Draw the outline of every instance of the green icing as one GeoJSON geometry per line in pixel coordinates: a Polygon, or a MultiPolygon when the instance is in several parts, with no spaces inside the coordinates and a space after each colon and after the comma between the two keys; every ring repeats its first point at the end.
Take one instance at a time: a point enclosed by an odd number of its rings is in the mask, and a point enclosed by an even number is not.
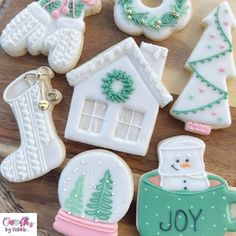
{"type": "Polygon", "coordinates": [[[220,181],[221,185],[204,190],[206,191],[194,192],[187,191],[171,192],[167,191],[149,182],[150,178],[158,175],[157,171],[152,171],[142,176],[140,180],[137,209],[137,224],[141,236],[152,236],[156,235],[165,236],[224,236],[226,231],[236,232],[236,220],[231,219],[229,208],[232,203],[236,203],[236,191],[230,190],[225,180],[218,176],[212,175],[208,176],[209,180],[215,180],[220,181]]]}
{"type": "Polygon", "coordinates": [[[105,94],[108,100],[114,102],[120,103],[123,102],[123,103],[127,101],[134,90],[134,83],[130,75],[129,76],[126,72],[119,70],[115,70],[111,73],[108,73],[106,77],[106,78],[103,79],[102,90],[103,88],[103,94],[105,94]],[[115,81],[119,81],[121,82],[123,86],[121,90],[119,91],[115,91],[113,90],[113,86],[115,81]]]}
{"type": "Polygon", "coordinates": [[[198,79],[204,84],[208,87],[215,91],[216,91],[220,94],[219,98],[212,102],[196,108],[187,110],[173,110],[173,111],[176,115],[180,115],[182,114],[186,115],[190,113],[196,113],[200,111],[205,111],[203,110],[209,109],[216,105],[221,103],[223,100],[228,99],[228,92],[221,89],[207,80],[198,70],[197,67],[198,64],[202,64],[210,62],[215,63],[212,61],[216,60],[221,57],[226,55],[227,53],[231,53],[233,47],[231,42],[226,35],[221,25],[219,19],[219,17],[220,5],[217,9],[216,13],[214,14],[215,18],[215,23],[220,34],[220,36],[222,36],[224,40],[228,45],[228,49],[209,57],[194,61],[189,61],[189,65],[195,74],[197,79],[198,79]]]}
{"type": "Polygon", "coordinates": [[[138,12],[134,9],[133,4],[133,0],[119,0],[118,3],[119,4],[123,7],[123,11],[125,16],[128,20],[136,25],[141,26],[145,26],[154,30],[155,30],[159,31],[161,28],[166,27],[172,27],[176,24],[178,23],[179,18],[186,14],[188,7],[185,6],[186,0],[175,0],[175,4],[170,8],[170,11],[165,13],[161,16],[150,16],[150,12],[138,12]]]}
{"type": "Polygon", "coordinates": [[[96,187],[96,191],[93,193],[87,206],[88,209],[85,211],[86,215],[91,216],[92,216],[94,220],[98,220],[107,221],[109,220],[112,214],[112,205],[113,201],[112,198],[113,182],[111,174],[109,170],[107,170],[104,175],[102,179],[100,180],[98,185],[96,187]]]}
{"type": "MultiPolygon", "coordinates": [[[[68,5],[69,11],[69,12],[66,16],[73,18],[79,18],[82,14],[83,11],[85,7],[85,4],[77,0],[74,4],[73,1],[70,1],[68,5]]],[[[52,2],[50,3],[51,0],[40,0],[39,2],[42,7],[43,7],[51,14],[53,11],[58,10],[61,8],[61,0],[57,0],[54,2],[52,2]]]]}
{"type": "Polygon", "coordinates": [[[84,176],[80,176],[77,181],[74,188],[67,199],[66,200],[64,206],[67,211],[73,214],[80,214],[82,213],[83,205],[83,192],[84,180],[84,176]]]}

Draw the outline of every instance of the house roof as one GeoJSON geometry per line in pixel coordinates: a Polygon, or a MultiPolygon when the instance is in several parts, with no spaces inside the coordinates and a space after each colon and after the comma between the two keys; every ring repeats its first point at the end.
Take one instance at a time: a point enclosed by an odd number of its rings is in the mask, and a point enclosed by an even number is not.
{"type": "Polygon", "coordinates": [[[76,86],[81,82],[90,78],[92,74],[102,69],[106,66],[106,62],[112,63],[125,54],[132,58],[135,63],[135,67],[142,77],[144,82],[149,89],[152,94],[157,100],[161,107],[163,107],[172,101],[172,97],[161,81],[163,69],[159,75],[156,74],[157,70],[155,69],[158,64],[160,56],[167,57],[168,49],[151,44],[141,43],[141,50],[136,43],[133,38],[130,37],[122,41],[116,45],[110,48],[105,51],[79,67],[77,69],[73,70],[66,75],[68,81],[71,86],[76,86]]]}

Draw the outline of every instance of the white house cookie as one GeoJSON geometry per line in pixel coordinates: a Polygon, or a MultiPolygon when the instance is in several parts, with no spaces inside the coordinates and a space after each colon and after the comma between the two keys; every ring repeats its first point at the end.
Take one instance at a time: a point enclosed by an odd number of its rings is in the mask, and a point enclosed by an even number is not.
{"type": "Polygon", "coordinates": [[[192,8],[190,0],[163,0],[160,6],[152,8],[145,6],[142,0],[115,0],[114,15],[115,20],[116,24],[120,30],[128,34],[133,35],[139,35],[143,34],[147,37],[153,40],[163,40],[169,37],[173,33],[182,29],[188,24],[191,18],[192,14],[192,8]]]}
{"type": "Polygon", "coordinates": [[[153,235],[168,236],[182,235],[183,236],[199,236],[206,235],[225,236],[227,232],[236,232],[236,223],[234,218],[235,210],[232,204],[236,204],[236,192],[235,188],[229,187],[227,183],[222,177],[206,172],[203,158],[205,149],[205,145],[202,140],[188,136],[177,136],[165,140],[160,143],[158,147],[158,154],[160,163],[158,169],[145,174],[140,179],[138,194],[137,209],[137,227],[141,236],[149,236],[153,235]]]}
{"type": "Polygon", "coordinates": [[[65,137],[72,140],[87,143],[93,145],[125,152],[140,155],[145,155],[148,149],[158,113],[159,106],[163,107],[173,100],[170,94],[163,85],[161,80],[167,56],[168,50],[165,48],[150,44],[142,43],[140,49],[132,38],[128,38],[104,52],[80,67],[67,74],[67,78],[71,86],[75,86],[65,133],[65,137]]]}
{"type": "Polygon", "coordinates": [[[37,70],[30,71],[20,76],[9,85],[4,92],[3,97],[5,101],[9,104],[16,118],[20,133],[21,141],[20,147],[14,152],[8,155],[1,164],[1,174],[8,180],[12,182],[23,182],[35,179],[45,174],[61,165],[65,158],[65,146],[58,136],[53,122],[52,113],[53,107],[61,101],[62,97],[60,92],[51,87],[51,79],[55,76],[49,67],[42,67],[37,70]]]}
{"type": "Polygon", "coordinates": [[[58,213],[54,225],[54,229],[64,235],[77,236],[83,236],[87,235],[96,236],[118,236],[118,226],[117,222],[126,214],[133,198],[134,187],[132,173],[128,166],[120,157],[113,153],[103,150],[93,150],[79,154],[70,161],[63,171],[60,178],[58,191],[61,208],[58,213]]]}
{"type": "Polygon", "coordinates": [[[170,114],[176,118],[186,123],[185,129],[188,131],[209,136],[211,129],[217,129],[229,127],[231,124],[231,116],[229,106],[227,85],[226,84],[226,79],[232,77],[236,77],[236,70],[234,62],[231,29],[236,27],[236,19],[233,14],[228,3],[226,1],[218,6],[202,21],[207,27],[196,47],[186,64],[186,68],[193,72],[191,79],[188,83],[172,108],[170,114]]]}
{"type": "Polygon", "coordinates": [[[102,4],[100,0],[39,0],[41,1],[31,3],[12,20],[6,27],[1,36],[1,45],[5,52],[12,56],[16,57],[24,55],[27,51],[33,55],[37,55],[41,53],[48,55],[49,64],[54,71],[58,73],[65,73],[74,68],[80,57],[83,47],[85,26],[84,19],[87,16],[100,12],[102,4]]]}

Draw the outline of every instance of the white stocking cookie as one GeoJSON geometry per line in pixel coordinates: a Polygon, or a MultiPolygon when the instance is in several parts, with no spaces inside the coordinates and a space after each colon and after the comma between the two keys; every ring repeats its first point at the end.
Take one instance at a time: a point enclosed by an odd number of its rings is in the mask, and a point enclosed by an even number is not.
{"type": "Polygon", "coordinates": [[[236,70],[234,62],[231,29],[236,27],[236,20],[232,12],[228,3],[225,2],[216,7],[213,12],[206,17],[203,22],[207,27],[196,47],[186,64],[186,68],[193,72],[191,79],[175,103],[170,112],[172,116],[186,123],[185,129],[188,131],[205,135],[209,135],[212,129],[216,129],[225,128],[231,125],[231,118],[229,106],[227,85],[226,84],[226,79],[232,77],[236,77],[236,70]]]}
{"type": "Polygon", "coordinates": [[[117,223],[127,212],[132,201],[134,188],[133,183],[133,179],[131,171],[125,162],[120,157],[113,153],[103,150],[93,150],[91,151],[83,152],[72,159],[65,168],[62,173],[59,182],[59,186],[58,190],[61,209],[58,213],[54,225],[54,229],[64,235],[77,236],[118,236],[118,227],[117,223]]]}
{"type": "Polygon", "coordinates": [[[80,57],[83,47],[85,27],[84,18],[87,16],[100,12],[102,4],[100,0],[40,0],[29,5],[12,20],[6,27],[1,36],[1,43],[2,47],[9,55],[17,57],[23,55],[28,51],[33,55],[37,55],[41,53],[48,55],[49,66],[58,73],[65,73],[74,68],[80,57]]]}
{"type": "Polygon", "coordinates": [[[65,137],[72,140],[86,143],[102,147],[139,155],[145,155],[148,149],[158,113],[159,106],[163,107],[171,101],[172,97],[162,83],[162,76],[167,57],[168,49],[151,44],[141,43],[140,49],[132,38],[128,38],[102,53],[93,59],[76,69],[68,73],[67,78],[71,86],[75,86],[65,133],[65,137]]]}
{"type": "Polygon", "coordinates": [[[128,34],[133,35],[139,35],[143,34],[147,37],[153,40],[162,40],[168,38],[171,34],[184,28],[189,22],[191,18],[192,13],[191,0],[163,0],[160,6],[153,8],[148,7],[143,4],[142,0],[115,0],[114,15],[116,24],[120,30],[128,34]]]}
{"type": "Polygon", "coordinates": [[[54,77],[53,72],[48,67],[42,67],[37,70],[28,72],[22,75],[12,82],[6,89],[3,96],[5,101],[11,106],[19,127],[21,140],[20,147],[14,152],[5,158],[1,164],[1,174],[8,180],[12,182],[23,182],[35,179],[45,174],[61,165],[65,157],[65,148],[55,129],[52,116],[52,108],[61,101],[61,95],[59,91],[52,89],[50,80],[54,77]]]}
{"type": "Polygon", "coordinates": [[[168,236],[175,236],[179,235],[186,236],[202,236],[204,235],[225,236],[227,232],[236,233],[236,222],[233,217],[235,211],[232,205],[236,203],[236,189],[228,186],[227,182],[222,177],[209,173],[205,172],[205,166],[203,160],[205,146],[204,142],[199,139],[188,136],[177,136],[165,140],[160,143],[158,147],[158,152],[160,164],[158,169],[145,174],[140,178],[137,206],[137,227],[141,236],[149,236],[153,235],[168,236]]]}

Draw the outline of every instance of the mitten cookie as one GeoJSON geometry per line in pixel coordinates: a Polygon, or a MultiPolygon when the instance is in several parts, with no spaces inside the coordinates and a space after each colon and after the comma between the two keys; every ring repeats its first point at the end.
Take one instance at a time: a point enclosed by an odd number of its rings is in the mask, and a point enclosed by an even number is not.
{"type": "Polygon", "coordinates": [[[37,2],[31,3],[10,22],[3,31],[1,38],[1,43],[2,47],[9,55],[17,57],[23,55],[28,51],[33,55],[37,55],[41,53],[48,55],[49,64],[54,71],[58,73],[65,73],[74,68],[80,57],[83,47],[85,27],[84,18],[97,13],[100,12],[102,6],[100,0],[40,0],[37,2]]]}
{"type": "Polygon", "coordinates": [[[4,92],[3,98],[11,107],[16,119],[20,131],[21,143],[19,148],[4,159],[1,165],[1,174],[8,180],[12,182],[23,182],[35,179],[45,174],[61,165],[65,157],[65,146],[58,136],[53,122],[52,113],[53,107],[60,102],[62,97],[60,92],[51,87],[51,80],[54,76],[53,72],[48,67],[42,67],[37,70],[30,71],[20,76],[9,85],[4,92]]]}
{"type": "Polygon", "coordinates": [[[192,14],[192,8],[190,0],[163,0],[160,6],[151,8],[144,5],[143,0],[115,0],[114,12],[114,16],[116,24],[120,30],[128,34],[133,35],[139,35],[143,34],[147,37],[153,40],[163,40],[169,37],[173,33],[182,29],[188,24],[191,18],[192,14]]]}
{"type": "Polygon", "coordinates": [[[203,157],[205,149],[205,144],[199,139],[188,136],[178,136],[162,141],[158,147],[158,153],[160,162],[158,170],[153,171],[145,174],[140,178],[137,207],[137,226],[141,236],[148,236],[152,235],[169,236],[177,235],[188,236],[200,236],[205,235],[224,236],[228,232],[236,232],[236,222],[231,213],[233,209],[232,204],[236,204],[236,192],[235,188],[229,187],[226,181],[222,178],[213,174],[205,172],[203,157]]]}
{"type": "Polygon", "coordinates": [[[207,27],[197,46],[188,60],[185,67],[193,72],[191,79],[188,83],[172,108],[170,112],[171,115],[185,123],[185,129],[188,131],[204,135],[209,135],[212,129],[219,129],[229,127],[231,124],[231,116],[229,107],[228,92],[226,83],[226,79],[232,77],[236,77],[236,70],[234,62],[231,30],[236,27],[236,20],[228,3],[224,2],[218,6],[203,21],[207,27]]]}
{"type": "Polygon", "coordinates": [[[54,229],[62,234],[70,236],[83,236],[87,235],[100,236],[118,236],[118,227],[117,222],[127,213],[133,197],[133,180],[131,172],[128,166],[120,157],[113,153],[103,150],[92,150],[80,154],[72,159],[65,168],[62,173],[59,182],[59,188],[58,190],[61,209],[58,213],[54,225],[54,229]]]}

